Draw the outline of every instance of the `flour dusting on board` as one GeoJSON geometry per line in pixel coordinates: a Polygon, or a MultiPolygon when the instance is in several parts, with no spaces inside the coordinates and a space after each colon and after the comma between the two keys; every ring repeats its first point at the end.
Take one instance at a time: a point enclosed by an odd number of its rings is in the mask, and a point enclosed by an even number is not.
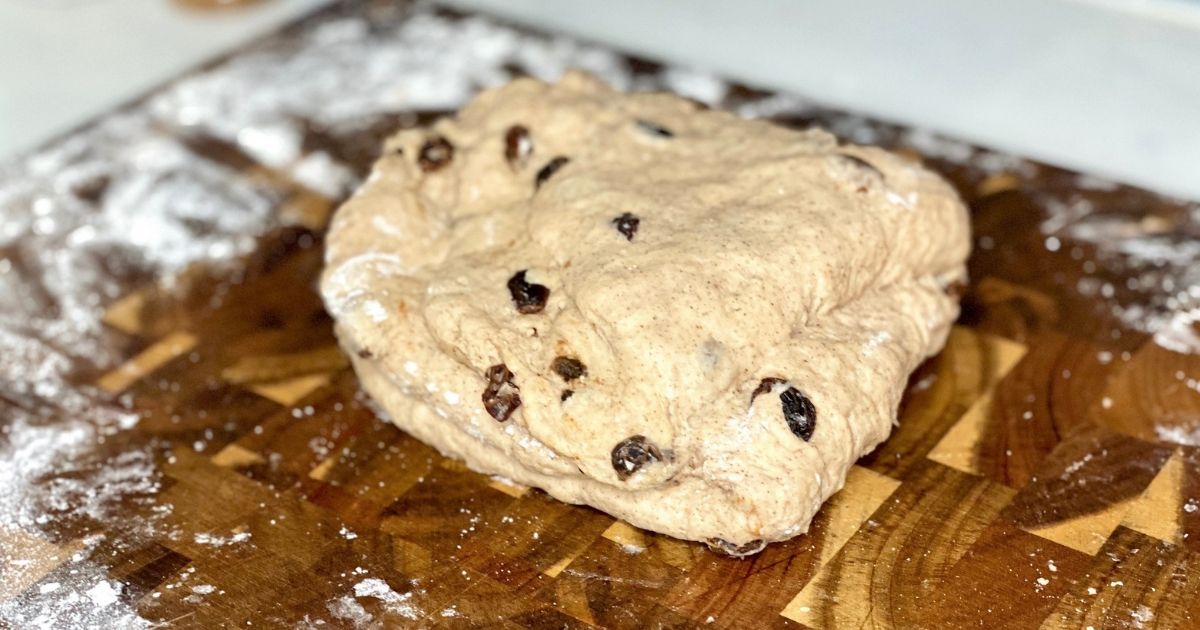
{"type": "MultiPolygon", "coordinates": [[[[213,160],[177,138],[205,134],[223,140],[261,164],[329,197],[344,195],[358,183],[350,167],[325,151],[305,146],[306,124],[344,131],[394,111],[453,110],[481,88],[506,83],[516,69],[551,80],[570,67],[582,67],[621,87],[630,87],[632,74],[618,54],[565,39],[531,36],[480,18],[452,19],[421,10],[402,20],[378,24],[363,16],[329,18],[179,82],[149,100],[23,158],[0,165],[0,317],[0,416],[0,525],[19,534],[0,536],[0,571],[9,582],[0,607],[0,625],[37,628],[147,626],[116,580],[107,579],[103,544],[127,548],[149,541],[172,506],[155,504],[162,480],[156,461],[174,445],[167,442],[118,447],[139,420],[128,396],[115,398],[90,384],[129,358],[126,337],[103,324],[105,308],[137,287],[153,284],[168,288],[178,274],[197,262],[228,266],[253,248],[256,236],[279,222],[271,212],[282,200],[270,183],[213,160]],[[82,539],[60,539],[56,527],[68,522],[85,530],[82,539]],[[143,518],[129,518],[130,506],[140,505],[143,518]]],[[[333,618],[368,622],[372,617],[356,600],[378,600],[389,614],[412,620],[424,614],[379,579],[365,579],[353,587],[354,594],[330,603],[333,618]]],[[[700,73],[677,73],[672,80],[701,97],[723,94],[724,83],[700,73]]],[[[254,545],[250,532],[195,534],[194,544],[212,547],[254,545]]],[[[185,446],[204,454],[204,441],[185,446]]]]}
{"type": "Polygon", "coordinates": [[[1145,624],[1152,621],[1154,618],[1154,613],[1147,605],[1140,605],[1131,613],[1132,621],[1132,626],[1135,628],[1146,628],[1145,624]]]}
{"type": "Polygon", "coordinates": [[[194,534],[194,542],[198,544],[212,546],[223,546],[235,544],[247,541],[253,536],[250,532],[241,532],[233,534],[229,536],[220,536],[202,532],[194,534]]]}
{"type": "Polygon", "coordinates": [[[482,18],[451,20],[432,14],[416,13],[389,32],[373,32],[370,23],[354,16],[321,24],[296,42],[240,57],[214,71],[178,84],[151,100],[149,110],[158,118],[180,126],[200,129],[233,143],[265,165],[292,171],[300,165],[306,124],[313,123],[336,129],[351,127],[372,116],[397,111],[443,111],[455,109],[482,88],[501,86],[513,77],[509,63],[534,76],[552,81],[570,67],[582,68],[624,89],[630,86],[629,71],[619,55],[565,38],[550,39],[525,35],[482,18]]]}
{"type": "MultiPolygon", "coordinates": [[[[1116,339],[1130,331],[1147,336],[1152,347],[1180,355],[1200,355],[1200,204],[1179,204],[1160,208],[1142,203],[1124,208],[1119,202],[1099,207],[1085,193],[1075,192],[1065,196],[1045,195],[1036,198],[1045,214],[1040,226],[1048,251],[1068,253],[1082,273],[1073,289],[1106,310],[1118,324],[1108,332],[1116,339]],[[1111,278],[1126,278],[1118,283],[1111,278]]],[[[1154,436],[1165,442],[1193,446],[1200,445],[1200,418],[1185,413],[1172,417],[1155,416],[1154,436]]],[[[1171,389],[1184,394],[1190,390],[1200,401],[1200,374],[1182,369],[1175,372],[1171,389]]],[[[1081,190],[1113,190],[1109,185],[1086,178],[1078,178],[1081,190]]],[[[1112,408],[1113,400],[1106,396],[1099,401],[1104,409],[1112,408]]],[[[1104,352],[1098,357],[1103,364],[1112,361],[1112,353],[1104,352]]],[[[1130,353],[1123,353],[1122,358],[1129,361],[1130,353]]]]}
{"type": "MultiPolygon", "coordinates": [[[[531,36],[480,18],[453,19],[420,10],[399,22],[344,14],[323,19],[178,82],[143,103],[113,115],[24,158],[0,165],[0,384],[0,626],[26,628],[141,628],[171,621],[154,608],[172,592],[185,591],[182,601],[198,611],[216,605],[225,593],[217,575],[187,586],[194,564],[146,590],[130,588],[110,574],[114,559],[132,550],[163,544],[187,563],[187,549],[248,554],[269,537],[223,525],[182,535],[168,520],[175,508],[159,496],[170,483],[159,466],[177,446],[206,459],[217,453],[202,440],[175,445],[169,438],[131,438],[141,419],[132,395],[113,395],[94,386],[98,377],[122,365],[134,352],[127,336],[103,323],[106,309],[141,286],[171,288],[191,265],[202,263],[235,272],[260,235],[279,224],[280,189],[262,171],[336,199],[359,183],[350,161],[310,141],[311,125],[345,135],[371,127],[382,115],[455,109],[479,89],[502,84],[518,72],[553,80],[569,67],[585,68],[620,89],[672,89],[712,104],[728,94],[728,84],[704,73],[669,68],[658,74],[635,74],[616,53],[563,38],[531,36]],[[215,137],[256,163],[249,169],[216,160],[180,137],[215,137]]],[[[349,581],[331,586],[335,596],[295,622],[305,626],[345,627],[465,615],[452,605],[425,611],[413,601],[422,591],[399,592],[381,578],[364,578],[357,570],[349,581]]],[[[1150,237],[1114,255],[1169,259],[1177,304],[1164,303],[1152,332],[1163,347],[1194,349],[1199,277],[1184,268],[1196,255],[1180,243],[1163,244],[1150,237]]],[[[898,140],[940,158],[995,171],[1024,172],[1029,163],[917,132],[898,140]]],[[[765,117],[797,115],[816,109],[809,100],[779,95],[733,104],[741,115],[765,117]]],[[[860,143],[883,140],[879,127],[855,115],[836,117],[833,131],[860,143]]],[[[1058,226],[1086,240],[1083,212],[1058,226]]],[[[1093,229],[1154,231],[1155,226],[1091,224],[1093,229]]],[[[342,526],[340,537],[352,545],[360,535],[342,526]]]]}
{"type": "MultiPolygon", "coordinates": [[[[135,282],[168,281],[194,261],[227,261],[250,250],[253,234],[266,228],[270,198],[220,165],[195,160],[182,145],[153,131],[147,118],[134,112],[118,115],[26,159],[0,167],[0,291],[5,295],[0,311],[0,412],[5,418],[0,454],[0,521],[33,536],[48,537],[50,547],[74,545],[47,533],[62,527],[83,527],[86,535],[58,569],[54,589],[29,591],[0,605],[0,620],[21,627],[132,627],[141,623],[90,555],[111,534],[126,546],[152,534],[164,506],[154,505],[160,478],[150,445],[109,447],[138,422],[138,415],[76,375],[109,371],[122,359],[122,339],[101,324],[105,307],[135,282]],[[145,518],[127,518],[132,511],[142,512],[145,518]]],[[[7,536],[0,540],[0,571],[6,575],[39,559],[27,556],[33,550],[7,536]]],[[[24,571],[18,577],[29,586],[43,576],[24,571]]]]}
{"type": "Polygon", "coordinates": [[[1041,226],[1049,247],[1061,247],[1059,237],[1091,246],[1095,252],[1081,264],[1085,274],[1076,288],[1083,295],[1100,298],[1124,326],[1149,335],[1158,346],[1178,354],[1200,354],[1200,204],[1164,217],[1138,210],[1126,212],[1100,211],[1085,197],[1076,195],[1064,199],[1047,196],[1040,200],[1046,216],[1041,226]],[[1109,271],[1133,277],[1119,287],[1102,278],[1109,271]]]}
{"type": "Polygon", "coordinates": [[[366,578],[355,584],[349,594],[338,597],[328,603],[327,610],[336,619],[349,624],[355,628],[384,627],[378,624],[372,624],[376,619],[376,615],[368,611],[368,607],[384,613],[393,625],[401,620],[416,621],[425,616],[425,612],[413,603],[413,591],[402,593],[396,591],[380,578],[366,578]]]}

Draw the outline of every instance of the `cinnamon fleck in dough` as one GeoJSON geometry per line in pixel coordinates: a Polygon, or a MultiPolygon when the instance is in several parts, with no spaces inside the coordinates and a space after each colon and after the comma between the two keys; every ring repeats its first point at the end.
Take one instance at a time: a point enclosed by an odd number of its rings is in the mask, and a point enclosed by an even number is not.
{"type": "Polygon", "coordinates": [[[955,286],[964,281],[969,242],[967,211],[948,184],[921,167],[877,148],[841,145],[823,130],[795,131],[698,107],[671,94],[621,94],[585,74],[569,73],[555,86],[524,78],[482,94],[455,117],[392,137],[370,180],[337,212],[329,237],[322,292],[345,348],[373,350],[350,355],[364,387],[400,427],[477,470],[541,488],[563,501],[593,505],[635,525],[743,555],[804,532],[821,504],[843,485],[849,466],[889,435],[907,376],[923,359],[939,351],[958,312],[955,286]]]}

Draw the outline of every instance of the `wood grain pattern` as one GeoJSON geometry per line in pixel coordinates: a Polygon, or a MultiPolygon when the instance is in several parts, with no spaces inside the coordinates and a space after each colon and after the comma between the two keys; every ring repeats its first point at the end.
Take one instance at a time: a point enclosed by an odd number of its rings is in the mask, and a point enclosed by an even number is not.
{"type": "Polygon", "coordinates": [[[1128,627],[1132,628],[1191,627],[1200,622],[1200,557],[1184,548],[1120,527],[1106,542],[1100,553],[1095,555],[1087,571],[1046,621],[1043,628],[1076,628],[1090,626],[1101,628],[1128,627]]]}
{"type": "Polygon", "coordinates": [[[1018,528],[1000,518],[988,525],[956,564],[943,576],[942,587],[925,603],[928,614],[925,627],[1037,628],[1050,613],[1086,569],[1089,556],[1018,528]]]}
{"type": "Polygon", "coordinates": [[[848,542],[829,564],[825,565],[786,608],[783,615],[814,628],[866,627],[899,628],[923,626],[927,611],[925,602],[941,585],[942,576],[952,567],[992,520],[996,518],[1012,494],[1011,489],[928,461],[916,470],[848,542]]]}
{"type": "MultiPolygon", "coordinates": [[[[135,544],[128,530],[49,516],[37,532],[0,527],[3,540],[30,550],[37,562],[4,569],[0,598],[22,601],[71,570],[68,558],[87,534],[107,537],[90,554],[141,616],[168,627],[354,627],[421,627],[584,628],[589,627],[1190,628],[1200,621],[1200,399],[1200,357],[1170,352],[1121,322],[1093,296],[1075,290],[1093,251],[1085,242],[1045,247],[1046,195],[1085,197],[1097,212],[1136,213],[1167,222],[1185,211],[1183,205],[1129,187],[1081,190],[1073,174],[1040,164],[988,169],[919,152],[894,125],[860,122],[881,142],[942,172],[970,204],[977,242],[963,314],[945,349],[912,375],[894,435],[854,467],[845,487],[819,512],[808,533],[743,561],[719,557],[701,545],[641,531],[592,509],[559,503],[542,492],[475,473],[377,418],[335,343],[331,323],[312,287],[321,265],[323,230],[336,203],[214,138],[187,136],[196,159],[218,162],[278,189],[281,227],[264,236],[234,277],[199,268],[187,271],[178,291],[133,284],[108,306],[105,322],[128,348],[121,367],[85,378],[141,415],[137,426],[102,443],[105,454],[137,447],[151,453],[160,482],[151,496],[130,497],[119,508],[130,524],[151,523],[153,534],[135,544]]],[[[394,112],[344,134],[312,124],[303,150],[326,152],[362,175],[388,131],[430,119],[429,112],[394,112]]],[[[844,128],[845,114],[813,108],[780,123],[844,128]]],[[[771,95],[736,86],[726,99],[731,107],[771,95]]],[[[632,69],[647,76],[662,69],[650,61],[630,60],[632,69]]],[[[1097,271],[1120,287],[1136,272],[1097,271]]]]}
{"type": "Polygon", "coordinates": [[[1139,441],[1096,427],[1085,427],[1065,437],[1039,467],[1031,481],[1021,488],[1005,511],[1005,518],[1022,528],[1086,553],[1096,553],[1123,518],[1135,499],[1144,493],[1172,452],[1169,448],[1139,441]],[[1103,487],[1103,492],[1092,492],[1089,487],[1103,487]]]}

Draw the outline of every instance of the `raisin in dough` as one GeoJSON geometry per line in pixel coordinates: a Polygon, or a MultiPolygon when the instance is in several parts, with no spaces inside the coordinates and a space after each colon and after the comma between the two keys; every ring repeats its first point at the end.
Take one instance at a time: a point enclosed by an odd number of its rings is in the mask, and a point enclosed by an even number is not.
{"type": "Polygon", "coordinates": [[[964,280],[969,241],[967,213],[951,187],[927,170],[875,147],[841,146],[824,130],[795,131],[700,107],[667,94],[620,94],[588,75],[570,73],[554,86],[526,79],[483,93],[457,115],[392,137],[367,183],[337,212],[330,234],[321,291],[364,388],[401,428],[474,468],[543,489],[564,502],[589,504],[640,527],[710,544],[738,556],[804,532],[821,503],[841,487],[853,462],[888,436],[907,377],[917,364],[940,349],[959,310],[951,287],[964,280]]]}

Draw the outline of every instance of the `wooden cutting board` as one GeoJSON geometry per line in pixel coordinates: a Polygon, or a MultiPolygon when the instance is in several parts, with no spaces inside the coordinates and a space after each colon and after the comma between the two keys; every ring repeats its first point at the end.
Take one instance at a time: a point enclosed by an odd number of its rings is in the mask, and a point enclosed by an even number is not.
{"type": "MultiPolygon", "coordinates": [[[[268,233],[234,276],[193,267],[174,291],[131,283],[106,309],[105,323],[126,347],[124,365],[86,379],[141,413],[140,423],[97,446],[109,458],[134,448],[154,451],[159,489],[121,504],[121,520],[155,519],[152,534],[133,540],[108,523],[48,516],[37,531],[0,530],[39,559],[18,585],[10,575],[5,597],[28,598],[70,577],[69,556],[87,536],[108,535],[88,553],[141,617],[171,627],[586,627],[1047,628],[1200,627],[1200,448],[1178,442],[1198,443],[1200,356],[1169,351],[1112,306],[1122,300],[1149,300],[1167,289],[1136,283],[1146,269],[1102,259],[1103,243],[1047,234],[1048,200],[1085,200],[1088,213],[1152,222],[1157,236],[1190,238],[1186,205],[1129,187],[1102,185],[1059,169],[972,150],[963,157],[892,125],[855,119],[853,129],[943,172],[971,205],[976,243],[962,317],[944,351],[913,374],[894,435],[853,468],[845,488],[820,511],[809,533],[741,561],[716,556],[701,545],[643,532],[592,509],[561,504],[541,492],[474,473],[375,417],[339,350],[313,285],[321,266],[323,228],[337,200],[318,194],[212,136],[186,139],[198,158],[233,166],[242,177],[278,188],[278,211],[290,224],[268,233]],[[1110,290],[1082,291],[1093,279],[1111,284],[1110,290]]],[[[311,143],[363,173],[380,138],[412,117],[398,112],[349,137],[314,132],[311,143]]],[[[813,109],[779,121],[795,127],[818,123],[847,134],[845,113],[813,109]]],[[[725,98],[727,107],[768,99],[768,93],[737,87],[725,98]]],[[[639,74],[658,74],[658,64],[629,60],[639,74]]]]}

